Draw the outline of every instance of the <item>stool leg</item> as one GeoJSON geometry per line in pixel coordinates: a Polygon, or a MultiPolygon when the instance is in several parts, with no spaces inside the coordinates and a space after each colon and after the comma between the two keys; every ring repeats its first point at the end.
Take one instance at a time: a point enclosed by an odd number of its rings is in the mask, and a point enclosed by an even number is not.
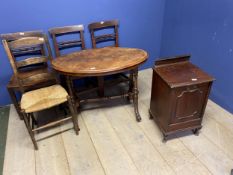
{"type": "Polygon", "coordinates": [[[23,120],[23,116],[20,109],[20,106],[17,100],[15,92],[12,88],[7,88],[9,94],[15,108],[17,112],[20,119],[23,120]]]}
{"type": "Polygon", "coordinates": [[[24,121],[27,128],[29,134],[34,145],[35,150],[38,150],[38,146],[35,139],[34,134],[30,125],[29,120],[29,116],[31,115],[27,116],[27,115],[24,111],[22,112],[24,121]]]}

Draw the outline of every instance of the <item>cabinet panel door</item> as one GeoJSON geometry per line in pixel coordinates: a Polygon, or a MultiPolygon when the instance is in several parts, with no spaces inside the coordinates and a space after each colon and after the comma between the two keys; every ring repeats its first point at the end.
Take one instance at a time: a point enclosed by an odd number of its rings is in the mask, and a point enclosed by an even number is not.
{"type": "Polygon", "coordinates": [[[205,85],[193,86],[189,86],[182,88],[178,88],[175,94],[174,114],[173,117],[172,122],[175,123],[190,121],[196,120],[200,119],[203,106],[204,106],[206,96],[207,94],[208,86],[207,84],[205,85]]]}

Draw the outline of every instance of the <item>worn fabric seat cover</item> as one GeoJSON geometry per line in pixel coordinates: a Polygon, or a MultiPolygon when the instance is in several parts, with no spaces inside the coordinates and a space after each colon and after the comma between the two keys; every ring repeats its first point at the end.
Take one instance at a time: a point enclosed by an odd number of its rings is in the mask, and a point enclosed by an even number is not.
{"type": "Polygon", "coordinates": [[[67,98],[68,94],[64,88],[62,86],[58,85],[53,85],[51,86],[27,92],[22,95],[21,104],[21,108],[23,111],[24,109],[26,113],[29,113],[38,111],[55,106],[67,101],[67,98]]]}

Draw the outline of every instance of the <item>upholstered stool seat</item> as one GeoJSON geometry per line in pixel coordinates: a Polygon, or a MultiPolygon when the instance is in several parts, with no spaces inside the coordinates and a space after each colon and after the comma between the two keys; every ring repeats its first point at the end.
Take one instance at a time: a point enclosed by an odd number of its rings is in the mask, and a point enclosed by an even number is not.
{"type": "Polygon", "coordinates": [[[22,96],[21,103],[21,109],[25,111],[27,113],[35,112],[52,107],[58,105],[67,101],[67,99],[68,95],[66,91],[62,86],[58,85],[54,85],[47,87],[38,89],[24,93],[22,96]]]}

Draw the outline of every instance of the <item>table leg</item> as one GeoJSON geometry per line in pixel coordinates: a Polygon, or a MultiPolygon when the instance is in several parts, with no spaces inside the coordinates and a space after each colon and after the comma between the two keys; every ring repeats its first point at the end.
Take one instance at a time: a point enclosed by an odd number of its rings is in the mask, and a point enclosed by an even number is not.
{"type": "Polygon", "coordinates": [[[133,71],[130,71],[129,78],[129,86],[128,93],[129,95],[127,99],[128,99],[128,101],[132,100],[133,86],[133,71]]]}
{"type": "Polygon", "coordinates": [[[23,116],[21,112],[19,103],[16,96],[14,89],[10,88],[7,88],[8,92],[13,103],[13,105],[14,105],[20,119],[23,120],[23,116]]]}
{"type": "Polygon", "coordinates": [[[133,80],[133,97],[134,109],[136,117],[136,119],[139,123],[141,121],[141,117],[139,113],[138,106],[138,92],[139,94],[137,82],[138,76],[138,69],[134,69],[136,70],[133,70],[132,74],[133,80]]]}
{"type": "Polygon", "coordinates": [[[72,78],[70,76],[66,76],[66,81],[68,89],[72,104],[77,107],[79,107],[80,104],[78,98],[76,98],[74,90],[72,78]]]}

